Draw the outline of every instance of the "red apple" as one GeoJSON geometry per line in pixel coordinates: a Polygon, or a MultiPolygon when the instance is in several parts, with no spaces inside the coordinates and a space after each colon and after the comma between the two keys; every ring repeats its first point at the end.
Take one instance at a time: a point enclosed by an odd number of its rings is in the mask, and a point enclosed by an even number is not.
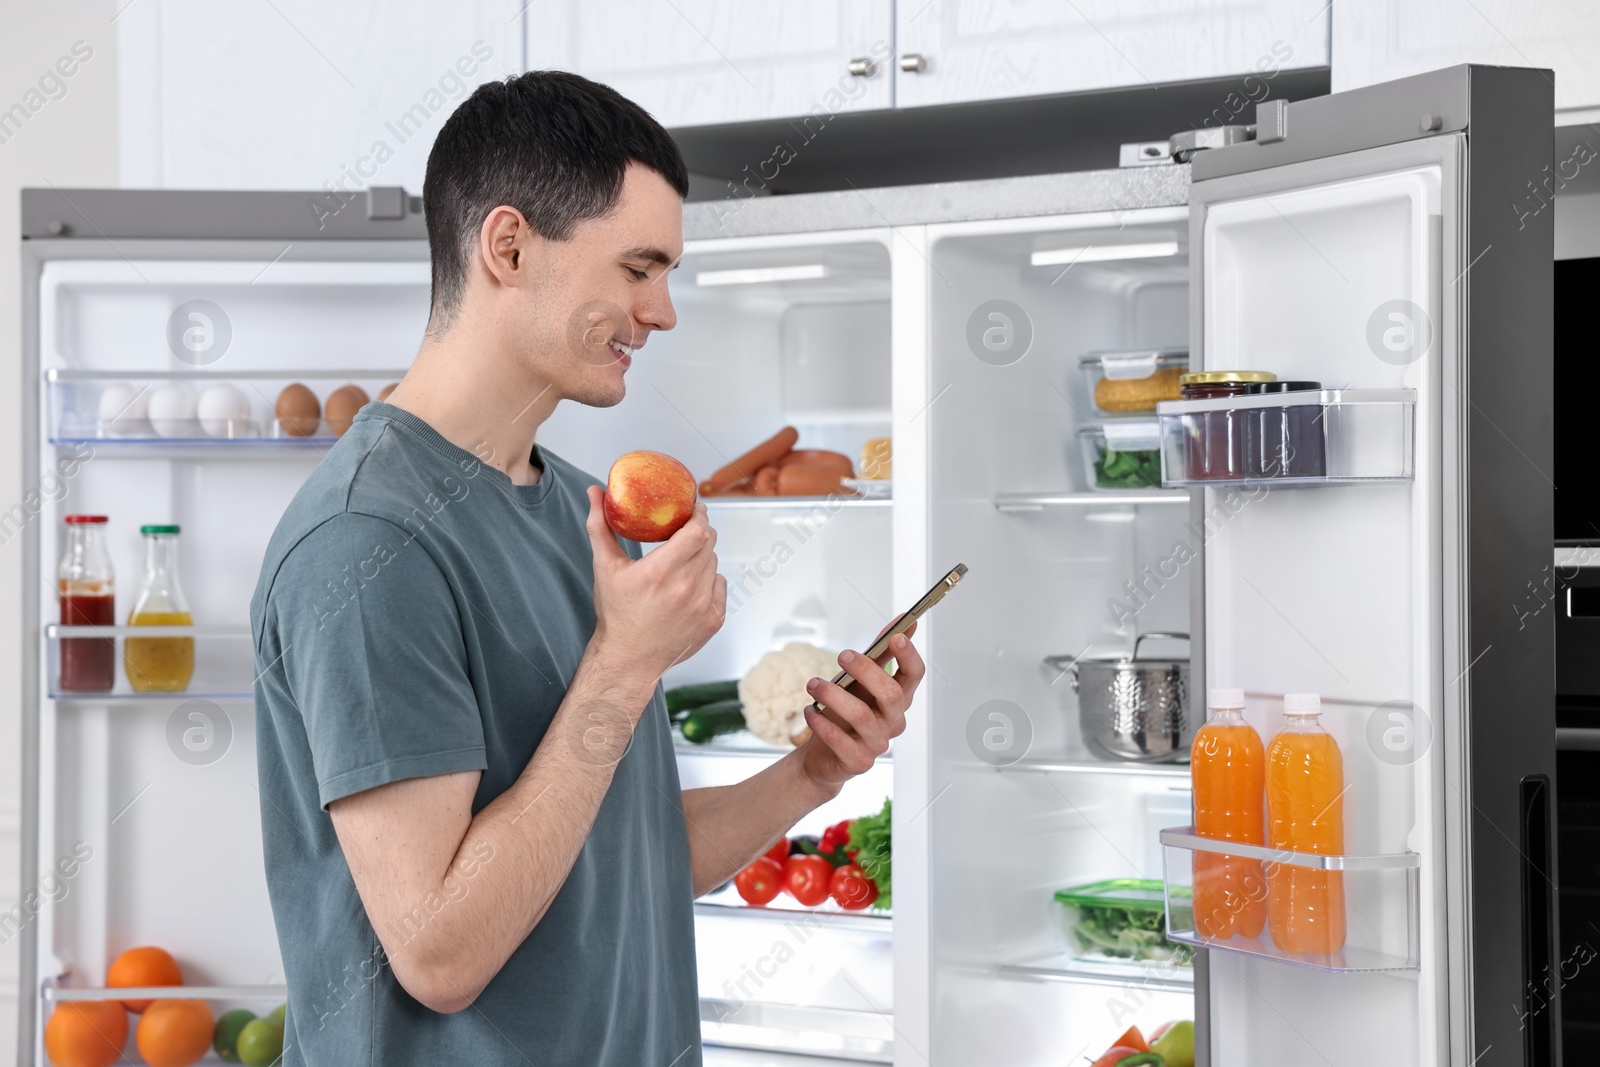
{"type": "Polygon", "coordinates": [[[622,455],[610,469],[603,504],[606,522],[617,535],[640,542],[665,541],[691,518],[697,497],[697,485],[690,471],[676,459],[659,452],[639,450],[622,455]]]}

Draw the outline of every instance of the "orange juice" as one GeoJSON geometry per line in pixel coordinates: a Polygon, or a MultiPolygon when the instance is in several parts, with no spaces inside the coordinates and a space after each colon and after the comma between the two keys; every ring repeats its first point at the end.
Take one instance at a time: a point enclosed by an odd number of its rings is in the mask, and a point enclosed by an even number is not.
{"type": "MultiPolygon", "coordinates": [[[[1197,733],[1190,752],[1196,831],[1200,836],[1259,845],[1263,843],[1263,747],[1258,734],[1242,719],[1243,690],[1211,690],[1210,699],[1211,719],[1197,733]]],[[[1194,852],[1193,906],[1196,931],[1208,938],[1258,937],[1267,919],[1265,875],[1260,861],[1219,854],[1194,852]]]]}
{"type": "MultiPolygon", "coordinates": [[[[185,690],[193,676],[195,655],[193,637],[164,637],[142,638],[128,637],[124,643],[125,670],[131,687],[137,692],[168,692],[185,690]]],[[[138,612],[130,617],[129,626],[189,626],[192,622],[190,612],[138,612]]]]}
{"type": "MultiPolygon", "coordinates": [[[[1303,853],[1341,854],[1344,850],[1342,807],[1344,786],[1341,754],[1336,742],[1320,725],[1320,700],[1316,694],[1287,694],[1284,701],[1288,725],[1274,737],[1267,754],[1266,787],[1269,846],[1303,853]]],[[[1269,873],[1268,914],[1271,937],[1277,948],[1290,953],[1330,954],[1342,950],[1346,935],[1346,915],[1341,872],[1317,870],[1285,864],[1273,864],[1269,873]]]]}

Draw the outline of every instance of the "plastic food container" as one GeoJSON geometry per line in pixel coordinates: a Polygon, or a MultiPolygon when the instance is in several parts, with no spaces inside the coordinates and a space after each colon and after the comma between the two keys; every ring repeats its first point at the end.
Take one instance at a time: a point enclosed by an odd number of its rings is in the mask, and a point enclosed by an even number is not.
{"type": "Polygon", "coordinates": [[[1152,348],[1095,352],[1080,358],[1080,365],[1090,397],[1098,413],[1114,417],[1153,412],[1159,401],[1181,399],[1179,379],[1188,366],[1188,350],[1184,348],[1152,348]]]}
{"type": "Polygon", "coordinates": [[[1117,491],[1161,488],[1160,443],[1160,424],[1154,420],[1126,420],[1081,428],[1078,433],[1087,487],[1099,491],[1117,491]]]}
{"type": "Polygon", "coordinates": [[[1075,954],[1086,959],[1171,962],[1186,966],[1192,962],[1192,952],[1187,946],[1167,940],[1165,885],[1161,880],[1123,878],[1105,880],[1054,892],[1054,898],[1066,908],[1069,941],[1075,954]]]}

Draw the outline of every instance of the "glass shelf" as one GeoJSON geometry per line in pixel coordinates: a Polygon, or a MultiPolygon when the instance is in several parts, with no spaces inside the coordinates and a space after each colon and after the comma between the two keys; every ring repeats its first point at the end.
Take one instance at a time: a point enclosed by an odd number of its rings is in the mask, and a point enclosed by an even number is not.
{"type": "Polygon", "coordinates": [[[51,981],[42,983],[41,993],[44,1000],[50,1002],[177,998],[212,1001],[241,1001],[284,1002],[287,996],[287,987],[280,985],[223,985],[209,986],[193,985],[150,987],[82,987],[64,986],[51,981]]]}
{"type": "Polygon", "coordinates": [[[747,509],[752,510],[775,509],[794,509],[799,510],[834,507],[848,508],[887,507],[893,505],[892,497],[853,497],[838,495],[834,496],[722,496],[700,497],[709,509],[747,509]]]}
{"type": "Polygon", "coordinates": [[[1100,490],[1084,492],[1072,492],[1006,493],[997,495],[994,502],[995,508],[1002,513],[1034,512],[1063,507],[1095,507],[1187,504],[1190,494],[1185,490],[1147,489],[1143,490],[1100,490]]]}
{"type": "Polygon", "coordinates": [[[710,919],[788,924],[798,923],[817,929],[852,931],[886,937],[892,935],[892,911],[881,911],[870,908],[854,911],[845,911],[830,900],[815,907],[806,907],[787,895],[781,894],[766,906],[746,904],[731,884],[726,888],[709,893],[695,901],[694,909],[696,916],[710,919]]]}
{"type": "Polygon", "coordinates": [[[1075,774],[1105,774],[1168,777],[1187,781],[1191,775],[1189,762],[1164,763],[1040,757],[1029,756],[1010,764],[997,765],[994,769],[1011,773],[1021,772],[1075,774]]]}
{"type": "Polygon", "coordinates": [[[1041,980],[1121,987],[1135,986],[1144,989],[1166,989],[1187,992],[1193,989],[1193,967],[1171,962],[1137,961],[1087,957],[1067,952],[1058,952],[1036,958],[1000,965],[998,971],[1001,975],[1041,980]]]}
{"type": "MultiPolygon", "coordinates": [[[[675,727],[672,732],[674,748],[679,755],[700,757],[768,758],[773,759],[779,758],[793,750],[791,746],[778,746],[767,743],[747,730],[721,735],[702,743],[688,742],[675,727]]],[[[878,763],[892,762],[893,748],[876,759],[878,763]]]]}
{"type": "Polygon", "coordinates": [[[250,628],[241,626],[66,626],[50,622],[43,628],[48,647],[48,691],[50,699],[61,702],[96,703],[125,703],[168,702],[198,699],[217,701],[241,701],[253,699],[254,663],[250,628]],[[189,639],[193,644],[194,673],[182,690],[134,690],[129,681],[126,658],[128,638],[148,640],[189,639]],[[110,689],[64,689],[61,684],[62,650],[65,642],[83,642],[74,649],[84,662],[95,666],[78,668],[79,677],[94,675],[104,679],[109,672],[110,689]]]}
{"type": "Polygon", "coordinates": [[[1162,402],[1157,408],[1161,442],[1162,485],[1171,488],[1239,486],[1286,488],[1412,481],[1413,473],[1415,389],[1344,389],[1251,395],[1218,399],[1162,402]]]}
{"type": "Polygon", "coordinates": [[[1195,946],[1269,959],[1328,972],[1413,971],[1420,969],[1420,855],[1411,852],[1374,855],[1319,855],[1209,839],[1196,835],[1192,825],[1160,831],[1165,875],[1168,939],[1195,946]],[[1333,953],[1289,952],[1274,944],[1268,929],[1255,938],[1219,938],[1197,931],[1192,896],[1195,854],[1224,856],[1258,863],[1269,888],[1276,878],[1302,871],[1342,887],[1347,934],[1343,947],[1333,953]]]}
{"type": "Polygon", "coordinates": [[[340,435],[324,416],[323,406],[340,385],[356,385],[369,399],[400,378],[404,371],[319,369],[234,371],[223,373],[201,370],[108,372],[56,368],[46,371],[48,440],[53,445],[82,445],[163,454],[171,450],[330,447],[340,435]],[[316,398],[316,411],[296,420],[279,420],[276,410],[277,398],[287,382],[319,383],[305,386],[316,398]]]}
{"type": "Polygon", "coordinates": [[[700,997],[701,1036],[705,1044],[796,1055],[825,1056],[833,1059],[887,1064],[893,1062],[895,1031],[890,1011],[861,1010],[700,997]]]}

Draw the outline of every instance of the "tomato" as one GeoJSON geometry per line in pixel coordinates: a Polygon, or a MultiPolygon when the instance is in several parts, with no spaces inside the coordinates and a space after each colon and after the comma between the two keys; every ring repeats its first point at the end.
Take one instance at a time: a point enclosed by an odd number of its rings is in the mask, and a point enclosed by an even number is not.
{"type": "Polygon", "coordinates": [[[784,887],[797,901],[806,906],[813,907],[824,902],[828,897],[834,867],[821,857],[813,855],[797,855],[790,857],[784,869],[784,887]]]}
{"type": "Polygon", "coordinates": [[[781,866],[786,862],[790,854],[790,842],[788,838],[784,837],[775,842],[765,853],[765,857],[773,860],[781,866]]]}
{"type": "Polygon", "coordinates": [[[846,910],[858,910],[866,908],[878,898],[879,892],[875,884],[860,867],[852,863],[834,870],[830,885],[830,894],[835,901],[846,910]]]}
{"type": "Polygon", "coordinates": [[[1139,1054],[1142,1050],[1129,1046],[1114,1046],[1093,1063],[1089,1067],[1113,1067],[1126,1057],[1139,1054]]]}
{"type": "Polygon", "coordinates": [[[1113,1046],[1123,1046],[1133,1048],[1141,1052],[1149,1051],[1149,1046],[1141,1032],[1137,1026],[1132,1026],[1113,1042],[1113,1046]]]}
{"type": "Polygon", "coordinates": [[[735,877],[735,886],[740,896],[748,903],[754,905],[766,905],[779,895],[784,883],[784,869],[774,860],[765,855],[755,860],[735,877]]]}

